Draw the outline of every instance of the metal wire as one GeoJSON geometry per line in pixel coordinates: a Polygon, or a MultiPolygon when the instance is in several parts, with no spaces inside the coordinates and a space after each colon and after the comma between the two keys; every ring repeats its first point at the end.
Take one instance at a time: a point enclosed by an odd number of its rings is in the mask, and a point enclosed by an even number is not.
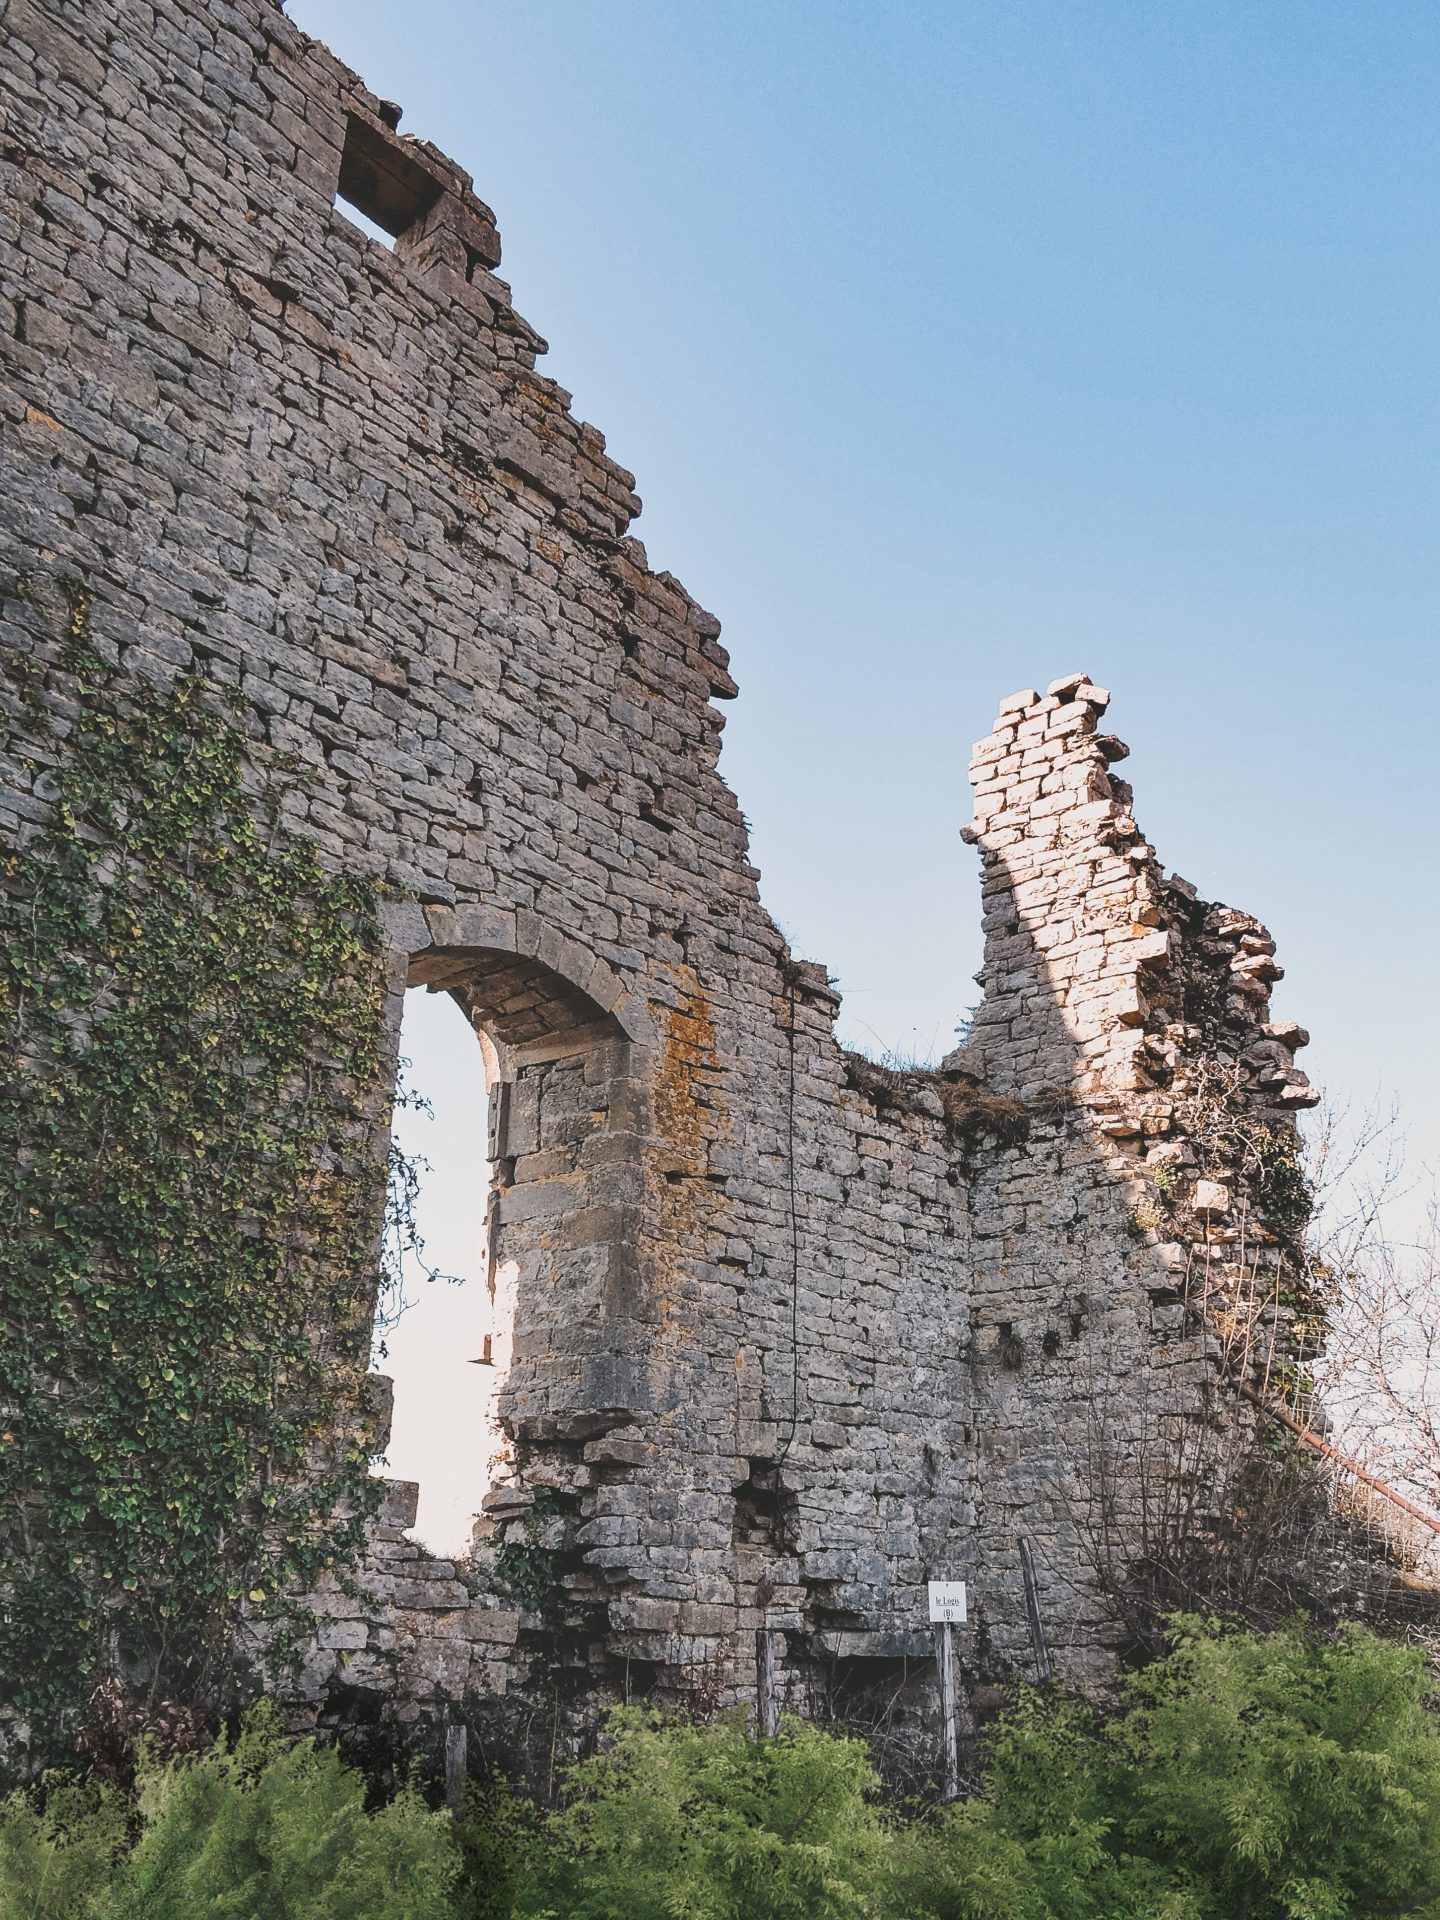
{"type": "Polygon", "coordinates": [[[788,1008],[787,1041],[788,1062],[787,1081],[787,1151],[791,1261],[790,1333],[792,1357],[792,1387],[788,1430],[776,1458],[777,1469],[786,1460],[793,1442],[798,1421],[800,1390],[799,1291],[800,1242],[795,1122],[797,1066],[796,1061],[796,1026],[797,1012],[796,977],[792,961],[786,968],[788,1008]]]}

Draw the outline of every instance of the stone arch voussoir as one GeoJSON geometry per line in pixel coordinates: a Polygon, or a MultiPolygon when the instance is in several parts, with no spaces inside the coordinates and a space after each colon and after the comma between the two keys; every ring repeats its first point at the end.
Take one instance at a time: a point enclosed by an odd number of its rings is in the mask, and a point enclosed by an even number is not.
{"type": "Polygon", "coordinates": [[[388,902],[381,908],[382,925],[390,955],[389,986],[397,997],[413,984],[463,992],[502,1047],[525,1047],[570,1030],[609,1030],[611,1037],[647,1051],[654,1045],[654,1028],[647,1006],[607,963],[576,938],[562,932],[529,909],[508,910],[482,905],[423,908],[412,902],[388,902]]]}

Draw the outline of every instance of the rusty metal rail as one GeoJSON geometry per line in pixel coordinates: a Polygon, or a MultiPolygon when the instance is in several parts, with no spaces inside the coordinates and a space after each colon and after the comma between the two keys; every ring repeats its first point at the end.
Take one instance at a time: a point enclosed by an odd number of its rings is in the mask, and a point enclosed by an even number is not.
{"type": "Polygon", "coordinates": [[[1377,1476],[1331,1445],[1291,1415],[1267,1401],[1252,1388],[1241,1383],[1239,1393],[1268,1417],[1274,1419],[1292,1432],[1305,1444],[1346,1471],[1435,1534],[1440,1537],[1440,1520],[1409,1501],[1377,1476]]]}

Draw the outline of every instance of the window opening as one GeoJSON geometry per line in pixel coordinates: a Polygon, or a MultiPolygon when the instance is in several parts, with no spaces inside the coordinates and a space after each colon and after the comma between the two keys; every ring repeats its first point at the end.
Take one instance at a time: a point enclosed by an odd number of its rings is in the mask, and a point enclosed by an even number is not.
{"type": "Polygon", "coordinates": [[[375,1364],[394,1382],[391,1436],[382,1470],[386,1477],[418,1482],[420,1500],[413,1536],[447,1559],[464,1551],[503,1443],[496,1417],[495,1399],[509,1365],[514,1287],[489,1278],[486,1240],[488,1075],[483,1043],[452,996],[416,988],[406,993],[400,1040],[401,1069],[393,1122],[385,1275],[376,1325],[375,1364]]]}
{"type": "Polygon", "coordinates": [[[335,207],[350,223],[358,228],[368,238],[385,249],[394,252],[395,238],[369,217],[356,205],[337,192],[335,199],[335,207]]]}
{"type": "Polygon", "coordinates": [[[441,196],[442,185],[415,160],[402,144],[388,137],[382,129],[352,114],[348,116],[335,204],[371,237],[388,246],[422,220],[441,196]]]}

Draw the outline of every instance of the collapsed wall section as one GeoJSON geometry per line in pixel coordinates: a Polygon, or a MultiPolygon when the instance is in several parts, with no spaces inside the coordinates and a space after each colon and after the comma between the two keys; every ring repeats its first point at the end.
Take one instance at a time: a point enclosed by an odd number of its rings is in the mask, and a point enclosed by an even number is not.
{"type": "Polygon", "coordinates": [[[1250,915],[1201,902],[1188,882],[1164,872],[1133,818],[1131,789],[1110,770],[1129,750],[1098,726],[1111,696],[1078,674],[1004,701],[993,733],[974,749],[975,819],[964,835],[981,851],[985,933],[984,996],[965,1044],[946,1060],[1040,1111],[1023,1153],[990,1162],[972,1187],[974,1307],[980,1353],[1028,1378],[993,1400],[982,1480],[998,1528],[1009,1512],[1044,1539],[1044,1560],[1079,1573],[1069,1610],[1082,1647],[1102,1646],[1117,1633],[1113,1609],[1129,1563],[1171,1548],[1176,1527],[1202,1538],[1233,1489],[1222,1483],[1240,1448],[1213,1436],[1250,1430],[1254,1418],[1236,1391],[1278,1388],[1302,1342],[1320,1331],[1301,1243],[1308,1207],[1294,1116],[1319,1098],[1293,1063],[1304,1030],[1268,1017],[1275,944],[1250,915]]]}

